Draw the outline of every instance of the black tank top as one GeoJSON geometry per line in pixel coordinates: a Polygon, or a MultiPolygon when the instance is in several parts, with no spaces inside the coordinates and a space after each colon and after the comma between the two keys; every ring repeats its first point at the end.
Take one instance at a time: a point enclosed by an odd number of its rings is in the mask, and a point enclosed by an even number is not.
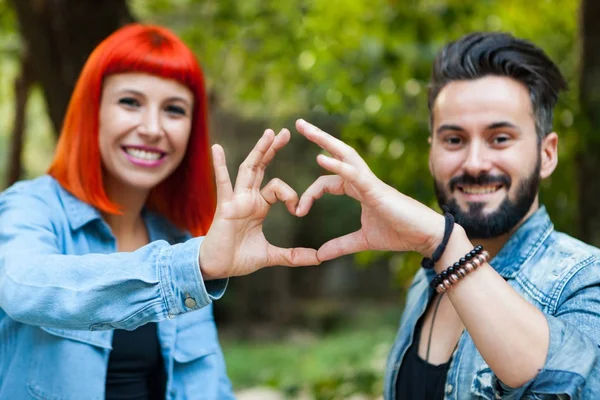
{"type": "Polygon", "coordinates": [[[113,338],[113,348],[109,358],[106,385],[106,400],[112,400],[156,400],[165,398],[166,375],[157,334],[157,324],[149,323],[132,331],[122,330],[115,330],[113,338]]]}
{"type": "Polygon", "coordinates": [[[445,384],[451,360],[446,363],[435,365],[429,364],[418,355],[418,351],[423,321],[422,317],[418,322],[414,332],[415,336],[412,345],[408,348],[401,365],[396,383],[396,398],[399,400],[410,400],[414,399],[425,400],[443,400],[445,384]]]}

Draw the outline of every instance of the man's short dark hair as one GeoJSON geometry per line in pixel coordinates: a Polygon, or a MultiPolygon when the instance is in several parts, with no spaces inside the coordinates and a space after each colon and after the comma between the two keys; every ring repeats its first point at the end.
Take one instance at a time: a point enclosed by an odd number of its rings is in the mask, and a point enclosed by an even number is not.
{"type": "Polygon", "coordinates": [[[559,91],[567,89],[567,84],[557,65],[549,58],[543,50],[528,41],[514,37],[510,34],[497,32],[489,33],[472,33],[446,45],[437,55],[434,64],[428,95],[428,104],[431,121],[435,100],[445,85],[453,81],[478,79],[488,75],[510,77],[524,84],[529,90],[535,121],[536,131],[539,141],[548,134],[552,132],[553,109],[557,102],[559,91]]]}

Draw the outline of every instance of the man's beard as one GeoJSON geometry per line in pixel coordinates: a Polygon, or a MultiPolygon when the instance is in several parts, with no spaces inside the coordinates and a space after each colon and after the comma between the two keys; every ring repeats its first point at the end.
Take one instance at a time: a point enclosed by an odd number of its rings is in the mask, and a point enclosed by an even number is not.
{"type": "MultiPolygon", "coordinates": [[[[456,222],[463,227],[469,238],[486,239],[498,237],[509,232],[526,216],[537,196],[540,182],[541,158],[539,154],[536,165],[531,175],[522,181],[517,191],[515,201],[511,201],[507,196],[495,211],[488,214],[482,214],[485,203],[479,202],[469,203],[469,210],[466,212],[462,210],[455,199],[449,199],[442,184],[434,179],[434,187],[439,206],[447,207],[448,211],[454,216],[456,222]]],[[[507,176],[495,176],[484,174],[474,177],[466,174],[451,179],[449,183],[449,193],[453,193],[457,184],[464,185],[485,185],[502,184],[507,191],[511,188],[511,179],[507,176]]]]}

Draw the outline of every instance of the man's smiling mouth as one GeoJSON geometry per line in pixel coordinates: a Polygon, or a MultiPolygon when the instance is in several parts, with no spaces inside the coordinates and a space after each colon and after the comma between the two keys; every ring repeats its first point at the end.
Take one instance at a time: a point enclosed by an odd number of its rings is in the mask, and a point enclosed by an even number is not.
{"type": "Polygon", "coordinates": [[[499,184],[492,184],[488,185],[457,185],[457,189],[463,193],[473,195],[480,195],[493,193],[501,189],[505,185],[499,184]]]}

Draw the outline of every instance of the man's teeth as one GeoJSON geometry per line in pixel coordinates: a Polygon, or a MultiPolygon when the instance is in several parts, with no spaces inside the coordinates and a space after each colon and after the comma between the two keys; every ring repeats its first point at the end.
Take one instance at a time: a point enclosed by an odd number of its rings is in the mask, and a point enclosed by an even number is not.
{"type": "Polygon", "coordinates": [[[161,156],[161,153],[157,152],[148,151],[134,148],[126,148],[125,150],[127,153],[135,158],[142,160],[149,161],[154,161],[158,160],[161,156]]]}
{"type": "Polygon", "coordinates": [[[500,188],[496,185],[490,185],[488,186],[466,186],[462,187],[462,191],[467,194],[474,194],[476,195],[492,193],[498,190],[500,188]]]}

